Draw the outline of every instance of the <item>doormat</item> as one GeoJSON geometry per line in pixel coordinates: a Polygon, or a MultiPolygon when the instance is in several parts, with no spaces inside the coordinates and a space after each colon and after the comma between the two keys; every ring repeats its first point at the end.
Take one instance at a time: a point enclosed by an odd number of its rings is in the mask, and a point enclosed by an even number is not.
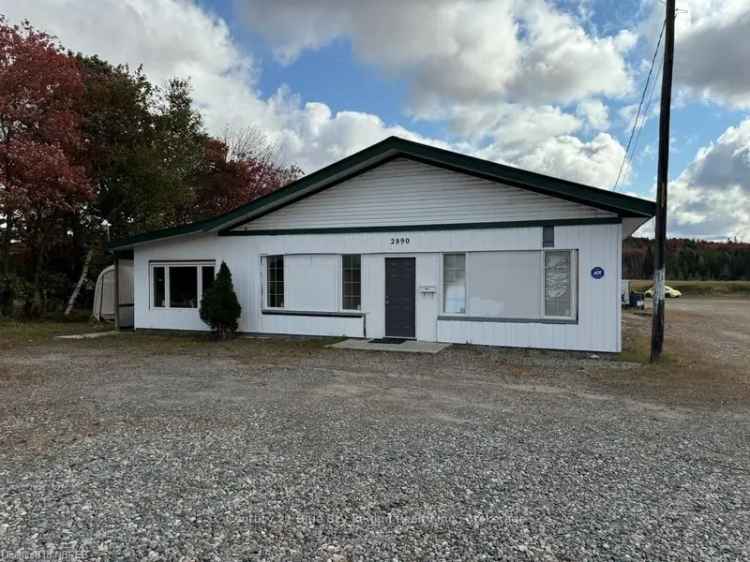
{"type": "Polygon", "coordinates": [[[401,344],[409,340],[405,338],[391,338],[385,337],[387,338],[381,338],[370,340],[369,339],[368,343],[379,344],[401,344]]]}

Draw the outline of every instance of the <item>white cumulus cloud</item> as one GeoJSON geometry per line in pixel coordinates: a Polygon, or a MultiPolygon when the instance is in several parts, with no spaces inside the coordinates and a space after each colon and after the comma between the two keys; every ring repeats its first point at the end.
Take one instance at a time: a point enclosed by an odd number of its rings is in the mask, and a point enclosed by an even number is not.
{"type": "Polygon", "coordinates": [[[695,159],[670,186],[668,200],[670,236],[683,236],[709,238],[726,237],[737,237],[743,240],[750,240],[750,117],[734,127],[730,127],[713,143],[700,149],[695,159]]]}
{"type": "Polygon", "coordinates": [[[321,0],[317,2],[300,2],[296,0],[235,0],[235,5],[247,23],[269,41],[281,61],[290,62],[305,50],[319,48],[338,38],[349,39],[359,59],[404,77],[412,85],[412,110],[417,114],[438,102],[463,103],[496,99],[520,103],[566,103],[596,94],[619,96],[631,90],[631,79],[624,55],[635,43],[636,35],[625,30],[613,36],[594,36],[587,33],[576,19],[542,0],[382,0],[378,2],[352,2],[348,0],[321,0]]]}
{"type": "Polygon", "coordinates": [[[351,110],[334,113],[322,100],[306,100],[286,86],[267,97],[258,93],[259,62],[233,36],[225,20],[189,0],[38,0],[32,3],[0,0],[0,9],[13,23],[28,18],[35,26],[58,36],[66,47],[87,54],[97,54],[113,63],[141,64],[151,80],[160,85],[174,76],[191,78],[194,97],[210,132],[221,135],[226,127],[257,127],[279,146],[284,159],[310,172],[392,134],[604,187],[610,184],[623,147],[610,135],[578,138],[585,125],[603,127],[603,111],[593,106],[578,116],[547,100],[598,99],[591,96],[618,95],[629,88],[630,77],[622,54],[633,46],[633,37],[627,32],[605,37],[590,36],[575,19],[540,1],[419,0],[351,3],[340,0],[321,0],[315,3],[250,1],[241,5],[252,24],[268,37],[281,59],[289,61],[306,49],[314,49],[338,37],[349,37],[361,59],[394,73],[407,72],[413,77],[412,117],[446,122],[453,138],[449,141],[422,136],[396,123],[389,124],[373,113],[351,110]]]}
{"type": "Polygon", "coordinates": [[[596,99],[587,99],[579,103],[577,107],[576,113],[585,119],[590,127],[597,130],[605,130],[610,127],[608,107],[600,100],[596,99]]]}
{"type": "MultiPolygon", "coordinates": [[[[750,73],[746,72],[750,57],[750,3],[746,0],[680,0],[677,5],[678,13],[675,24],[675,59],[674,78],[676,86],[691,96],[735,107],[750,108],[750,73]]],[[[651,7],[650,17],[643,24],[643,34],[648,37],[656,37],[664,19],[664,3],[657,0],[645,0],[651,7]]]]}

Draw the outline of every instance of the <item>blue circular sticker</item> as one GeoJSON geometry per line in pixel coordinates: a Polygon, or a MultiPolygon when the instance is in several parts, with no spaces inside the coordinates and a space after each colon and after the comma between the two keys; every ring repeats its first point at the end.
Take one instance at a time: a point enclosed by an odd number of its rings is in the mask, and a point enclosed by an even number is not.
{"type": "Polygon", "coordinates": [[[604,269],[598,266],[591,269],[591,276],[595,279],[600,279],[604,277],[605,273],[604,269]]]}

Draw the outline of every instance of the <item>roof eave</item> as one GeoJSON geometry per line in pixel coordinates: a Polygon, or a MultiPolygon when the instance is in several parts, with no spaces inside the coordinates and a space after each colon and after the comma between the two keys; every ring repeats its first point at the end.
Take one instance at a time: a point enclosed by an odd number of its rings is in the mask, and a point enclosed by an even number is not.
{"type": "Polygon", "coordinates": [[[308,175],[278,190],[218,217],[184,225],[143,233],[121,241],[112,242],[108,247],[110,251],[121,250],[158,240],[163,240],[192,234],[225,231],[312,193],[319,191],[391,158],[402,156],[445,168],[557,197],[566,199],[612,212],[622,217],[642,217],[647,219],[655,216],[656,204],[650,201],[527,171],[395,137],[390,137],[308,175]]]}

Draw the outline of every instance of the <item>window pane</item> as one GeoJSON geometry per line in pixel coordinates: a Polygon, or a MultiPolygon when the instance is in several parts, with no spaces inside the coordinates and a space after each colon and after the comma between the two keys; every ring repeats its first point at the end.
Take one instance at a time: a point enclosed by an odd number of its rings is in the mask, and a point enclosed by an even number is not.
{"type": "Polygon", "coordinates": [[[343,293],[342,305],[345,310],[361,310],[361,255],[344,255],[342,258],[342,269],[343,281],[342,285],[343,293]]]}
{"type": "Polygon", "coordinates": [[[568,317],[572,316],[572,289],[571,266],[571,251],[551,251],[545,253],[545,316],[568,317]]]}
{"type": "Polygon", "coordinates": [[[215,277],[214,270],[214,266],[202,266],[202,290],[204,294],[213,283],[215,277]]]}
{"type": "Polygon", "coordinates": [[[170,307],[177,308],[197,308],[197,266],[169,266],[169,273],[170,301],[170,307]]]}
{"type": "Polygon", "coordinates": [[[554,226],[543,226],[543,247],[554,247],[555,243],[554,232],[554,226]]]}
{"type": "Polygon", "coordinates": [[[165,269],[163,266],[153,267],[153,307],[165,307],[165,269]]]}
{"type": "Polygon", "coordinates": [[[543,277],[542,258],[540,251],[513,251],[475,252],[467,263],[467,278],[471,284],[467,289],[468,308],[473,316],[532,319],[540,317],[542,306],[542,296],[541,285],[543,277]]]}
{"type": "Polygon", "coordinates": [[[284,308],[284,256],[268,256],[267,261],[268,296],[267,299],[268,306],[274,308],[284,308]]]}
{"type": "Polygon", "coordinates": [[[465,264],[465,254],[446,254],[444,257],[444,285],[443,289],[444,301],[444,311],[447,313],[465,313],[466,287],[465,264]]]}

